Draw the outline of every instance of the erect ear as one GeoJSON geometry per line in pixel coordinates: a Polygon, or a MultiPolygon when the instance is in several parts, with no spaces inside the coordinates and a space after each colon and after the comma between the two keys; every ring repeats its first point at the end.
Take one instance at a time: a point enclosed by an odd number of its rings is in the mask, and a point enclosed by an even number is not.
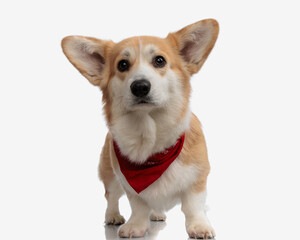
{"type": "Polygon", "coordinates": [[[106,41],[94,38],[79,36],[67,36],[62,41],[62,48],[64,53],[70,62],[78,69],[80,73],[88,79],[90,83],[96,86],[99,86],[101,81],[103,78],[104,69],[106,65],[106,57],[108,48],[113,45],[113,41],[106,41]]]}
{"type": "Polygon", "coordinates": [[[208,56],[214,45],[218,36],[219,29],[218,22],[213,19],[206,19],[187,26],[184,28],[174,33],[170,33],[167,38],[174,42],[179,53],[183,60],[186,64],[187,69],[191,75],[199,71],[208,56]]]}

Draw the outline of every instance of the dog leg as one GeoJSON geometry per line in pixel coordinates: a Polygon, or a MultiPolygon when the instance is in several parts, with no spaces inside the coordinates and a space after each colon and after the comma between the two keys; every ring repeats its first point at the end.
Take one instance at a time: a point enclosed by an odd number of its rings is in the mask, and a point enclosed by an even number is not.
{"type": "Polygon", "coordinates": [[[154,211],[153,209],[150,216],[150,220],[153,221],[164,221],[166,220],[166,216],[163,212],[159,211],[154,211]]]}
{"type": "Polygon", "coordinates": [[[130,218],[127,223],[121,226],[118,232],[119,237],[125,238],[142,237],[143,237],[148,230],[150,225],[149,218],[150,212],[151,210],[147,204],[142,199],[135,195],[130,194],[128,193],[127,195],[132,209],[132,213],[130,218]]]}
{"type": "Polygon", "coordinates": [[[124,192],[120,185],[120,183],[115,179],[114,179],[106,190],[105,196],[107,200],[107,207],[105,215],[105,223],[108,225],[119,225],[125,223],[125,221],[124,217],[120,215],[119,208],[119,200],[121,196],[122,196],[124,192]]]}
{"type": "Polygon", "coordinates": [[[185,215],[186,221],[186,229],[189,236],[191,238],[210,239],[215,237],[215,233],[206,216],[205,212],[206,190],[199,193],[196,193],[192,191],[186,192],[182,195],[182,210],[185,215]]]}

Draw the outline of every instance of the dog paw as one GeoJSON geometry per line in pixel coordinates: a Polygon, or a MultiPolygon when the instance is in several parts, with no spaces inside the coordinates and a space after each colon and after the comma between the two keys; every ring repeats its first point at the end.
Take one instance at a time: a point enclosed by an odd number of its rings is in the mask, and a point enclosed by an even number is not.
{"type": "Polygon", "coordinates": [[[123,216],[122,217],[119,213],[115,213],[113,214],[107,214],[105,218],[105,224],[110,225],[120,225],[125,223],[125,220],[123,216]]]}
{"type": "Polygon", "coordinates": [[[119,229],[118,233],[119,237],[124,238],[134,238],[143,237],[146,233],[148,231],[149,225],[145,223],[140,223],[134,222],[136,223],[127,223],[121,226],[119,229]]]}
{"type": "Polygon", "coordinates": [[[212,239],[215,237],[215,233],[212,227],[207,223],[203,224],[196,223],[194,224],[189,224],[187,227],[187,232],[190,238],[199,239],[212,239]]]}
{"type": "Polygon", "coordinates": [[[165,221],[166,219],[166,215],[164,213],[152,212],[150,216],[150,220],[153,221],[165,221]]]}

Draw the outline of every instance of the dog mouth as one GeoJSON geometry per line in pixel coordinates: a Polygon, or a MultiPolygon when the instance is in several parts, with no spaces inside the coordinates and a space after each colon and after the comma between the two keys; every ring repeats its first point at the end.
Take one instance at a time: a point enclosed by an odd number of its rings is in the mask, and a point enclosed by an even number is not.
{"type": "Polygon", "coordinates": [[[150,97],[145,97],[141,98],[136,98],[134,102],[134,105],[147,104],[153,104],[153,103],[150,97]]]}
{"type": "Polygon", "coordinates": [[[147,105],[155,105],[155,104],[150,97],[147,97],[143,98],[136,98],[134,101],[133,106],[140,105],[138,106],[147,105]]]}
{"type": "Polygon", "coordinates": [[[146,100],[139,100],[136,104],[140,105],[141,104],[150,104],[152,103],[146,100]]]}

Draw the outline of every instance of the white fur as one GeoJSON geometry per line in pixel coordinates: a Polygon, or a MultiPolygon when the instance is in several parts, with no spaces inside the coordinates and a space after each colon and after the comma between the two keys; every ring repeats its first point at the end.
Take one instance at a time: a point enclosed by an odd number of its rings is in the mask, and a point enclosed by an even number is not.
{"type": "Polygon", "coordinates": [[[215,237],[215,234],[213,229],[210,224],[205,212],[206,191],[201,192],[200,194],[196,194],[192,191],[185,191],[182,195],[181,199],[182,205],[182,210],[185,215],[186,219],[186,229],[188,233],[191,238],[208,238],[215,237]]]}
{"type": "Polygon", "coordinates": [[[119,202],[118,204],[119,199],[123,194],[123,190],[120,185],[120,184],[116,178],[114,181],[110,183],[110,185],[107,190],[108,195],[106,195],[107,201],[107,207],[105,215],[105,223],[108,224],[121,224],[125,222],[125,221],[124,217],[120,215],[119,208],[119,202]]]}
{"type": "Polygon", "coordinates": [[[127,194],[132,209],[132,213],[130,218],[127,223],[120,227],[119,232],[119,236],[128,238],[135,237],[140,237],[144,236],[144,235],[149,228],[149,219],[151,210],[147,204],[141,199],[137,195],[133,195],[127,194]]]}
{"type": "Polygon", "coordinates": [[[136,162],[142,162],[146,160],[153,152],[153,148],[155,144],[156,140],[156,125],[153,119],[149,115],[148,113],[137,113],[133,112],[125,115],[119,118],[112,128],[112,133],[120,148],[122,153],[127,156],[132,160],[136,162]]]}

